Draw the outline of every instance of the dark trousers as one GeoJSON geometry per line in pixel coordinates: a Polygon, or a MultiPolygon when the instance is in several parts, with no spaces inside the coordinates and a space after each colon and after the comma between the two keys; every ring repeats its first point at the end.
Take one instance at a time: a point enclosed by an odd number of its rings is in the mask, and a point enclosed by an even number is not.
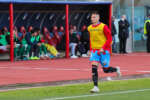
{"type": "Polygon", "coordinates": [[[147,39],[147,52],[150,53],[150,36],[148,36],[147,39]]]}
{"type": "Polygon", "coordinates": [[[33,56],[32,55],[33,52],[33,55],[39,57],[39,46],[37,45],[30,45],[30,48],[29,57],[33,56]]]}
{"type": "Polygon", "coordinates": [[[89,50],[89,42],[83,42],[83,44],[85,48],[86,52],[85,50],[86,54],[89,50]]]}
{"type": "Polygon", "coordinates": [[[77,47],[77,48],[81,55],[83,54],[87,54],[87,53],[89,49],[89,42],[80,42],[77,47]]]}
{"type": "Polygon", "coordinates": [[[119,38],[120,43],[119,48],[120,53],[126,53],[126,46],[127,38],[119,38]]]}
{"type": "Polygon", "coordinates": [[[113,42],[112,47],[112,51],[113,53],[117,53],[117,46],[115,36],[112,36],[112,40],[113,42]]]}

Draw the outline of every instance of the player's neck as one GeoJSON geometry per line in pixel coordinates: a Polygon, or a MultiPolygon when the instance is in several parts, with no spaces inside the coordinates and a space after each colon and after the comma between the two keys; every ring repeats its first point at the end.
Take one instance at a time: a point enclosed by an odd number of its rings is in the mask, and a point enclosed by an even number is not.
{"type": "Polygon", "coordinates": [[[93,25],[97,25],[101,23],[100,22],[97,22],[93,23],[93,25]]]}
{"type": "Polygon", "coordinates": [[[95,22],[97,23],[93,23],[92,26],[95,27],[101,23],[99,22],[95,22]]]}

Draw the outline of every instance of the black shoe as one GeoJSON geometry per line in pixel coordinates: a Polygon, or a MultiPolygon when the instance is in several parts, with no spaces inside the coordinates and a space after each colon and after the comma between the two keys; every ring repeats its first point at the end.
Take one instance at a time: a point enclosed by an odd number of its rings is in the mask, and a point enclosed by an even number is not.
{"type": "Polygon", "coordinates": [[[122,53],[127,54],[128,54],[126,51],[122,53]]]}

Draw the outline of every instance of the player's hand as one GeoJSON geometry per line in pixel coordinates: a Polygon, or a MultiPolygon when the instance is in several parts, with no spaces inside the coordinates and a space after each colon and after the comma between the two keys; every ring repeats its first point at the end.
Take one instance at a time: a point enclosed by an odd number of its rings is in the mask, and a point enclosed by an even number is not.
{"type": "Polygon", "coordinates": [[[102,48],[98,51],[98,55],[101,55],[99,54],[105,52],[103,48],[102,48]]]}
{"type": "Polygon", "coordinates": [[[105,52],[104,51],[104,49],[102,48],[98,51],[101,53],[105,52]]]}

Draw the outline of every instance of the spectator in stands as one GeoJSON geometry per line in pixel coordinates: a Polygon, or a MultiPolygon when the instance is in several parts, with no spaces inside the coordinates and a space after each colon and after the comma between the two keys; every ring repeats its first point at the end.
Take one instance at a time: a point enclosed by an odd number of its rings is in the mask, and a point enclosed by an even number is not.
{"type": "MultiPolygon", "coordinates": [[[[27,57],[27,59],[30,59],[29,54],[31,47],[29,44],[30,39],[31,35],[31,31],[32,33],[34,28],[33,26],[29,26],[25,36],[25,40],[27,41],[27,48],[25,52],[25,54],[27,57]]],[[[33,57],[32,56],[32,58],[33,58],[33,57]]]]}
{"type": "Polygon", "coordinates": [[[84,46],[82,47],[86,50],[84,51],[85,50],[81,50],[85,52],[82,53],[82,57],[87,57],[87,53],[89,50],[89,33],[88,33],[86,25],[85,24],[82,28],[81,32],[81,36],[80,40],[82,45],[84,46]]]}
{"type": "Polygon", "coordinates": [[[69,46],[71,49],[71,58],[78,58],[75,54],[76,47],[78,43],[78,39],[77,34],[73,32],[73,29],[70,29],[69,42],[70,42],[69,46]]]}
{"type": "Polygon", "coordinates": [[[35,30],[34,28],[31,32],[31,35],[28,35],[27,40],[28,45],[29,43],[30,49],[29,56],[30,58],[28,59],[35,60],[41,59],[39,57],[39,44],[40,46],[39,41],[38,32],[39,30],[35,28],[35,30]],[[32,54],[33,52],[33,56],[32,54]]]}
{"type": "MultiPolygon", "coordinates": [[[[16,59],[17,61],[20,57],[19,53],[20,49],[19,46],[20,48],[20,43],[18,33],[18,31],[16,27],[15,26],[13,30],[14,36],[14,56],[16,59]]],[[[10,37],[10,36],[9,35],[9,37],[10,37]]]]}
{"type": "Polygon", "coordinates": [[[122,15],[120,20],[118,24],[119,24],[119,38],[120,46],[119,44],[120,50],[119,49],[120,53],[128,53],[126,51],[126,47],[127,39],[129,36],[129,27],[130,25],[126,18],[126,15],[122,15]]]}
{"type": "Polygon", "coordinates": [[[48,54],[50,58],[52,58],[57,57],[59,53],[58,52],[55,47],[56,46],[56,42],[53,40],[56,40],[53,35],[52,32],[51,34],[45,26],[43,29],[43,34],[46,40],[45,47],[46,45],[47,50],[49,53],[48,54]]]}
{"type": "Polygon", "coordinates": [[[64,27],[62,26],[60,26],[58,34],[60,35],[58,36],[62,36],[61,37],[65,35],[64,27]]]}
{"type": "Polygon", "coordinates": [[[33,26],[29,26],[28,28],[28,32],[31,32],[33,30],[33,26]]]}
{"type": "Polygon", "coordinates": [[[111,35],[112,33],[112,43],[113,41],[112,46],[112,51],[113,53],[117,53],[117,48],[115,36],[117,33],[116,28],[114,23],[115,19],[115,16],[112,16],[112,21],[111,26],[112,24],[112,30],[111,35]]]}
{"type": "Polygon", "coordinates": [[[39,55],[40,59],[49,59],[48,55],[47,54],[47,50],[44,44],[45,42],[43,34],[42,35],[40,29],[36,29],[38,30],[38,33],[36,37],[38,38],[37,41],[38,39],[38,44],[39,48],[40,52],[39,50],[39,55]],[[43,54],[42,55],[42,53],[43,53],[43,54]]]}
{"type": "Polygon", "coordinates": [[[42,33],[43,31],[43,34],[48,44],[52,45],[52,46],[56,47],[56,42],[54,40],[54,36],[52,37],[53,34],[49,32],[49,30],[45,27],[44,26],[42,33]]]}
{"type": "Polygon", "coordinates": [[[80,40],[80,38],[79,31],[78,31],[76,26],[74,25],[72,29],[73,29],[73,33],[76,34],[78,39],[80,40]]]}
{"type": "Polygon", "coordinates": [[[57,49],[60,50],[65,50],[65,46],[66,44],[65,39],[66,39],[64,27],[62,26],[61,25],[58,31],[58,33],[60,37],[61,38],[60,43],[57,49]]]}
{"type": "Polygon", "coordinates": [[[78,39],[79,40],[80,40],[80,36],[79,31],[78,31],[76,26],[74,25],[72,29],[73,29],[73,34],[77,34],[76,35],[78,39]]]}
{"type": "Polygon", "coordinates": [[[3,27],[2,30],[6,33],[4,34],[9,35],[10,33],[7,28],[8,27],[3,27]]]}
{"type": "Polygon", "coordinates": [[[7,51],[9,47],[8,43],[6,38],[8,30],[7,31],[5,27],[1,30],[0,35],[0,50],[5,51],[7,51]]]}
{"type": "Polygon", "coordinates": [[[28,58],[29,50],[30,49],[27,43],[27,42],[26,38],[25,38],[27,34],[26,30],[24,26],[21,26],[20,31],[18,33],[20,44],[20,52],[19,50],[20,59],[25,60],[29,59],[28,58]]]}
{"type": "MultiPolygon", "coordinates": [[[[18,32],[15,26],[13,30],[14,36],[13,35],[14,43],[14,55],[15,59],[18,59],[18,55],[19,47],[20,44],[19,43],[18,32]]],[[[7,34],[6,37],[7,42],[10,46],[10,32],[7,32],[9,31],[5,28],[3,28],[2,31],[3,33],[7,34]]]]}
{"type": "Polygon", "coordinates": [[[73,29],[73,25],[71,24],[69,27],[69,29],[73,29]]]}
{"type": "Polygon", "coordinates": [[[54,35],[53,41],[55,44],[56,49],[59,44],[61,39],[58,33],[58,27],[57,26],[53,26],[52,34],[54,35]]]}

